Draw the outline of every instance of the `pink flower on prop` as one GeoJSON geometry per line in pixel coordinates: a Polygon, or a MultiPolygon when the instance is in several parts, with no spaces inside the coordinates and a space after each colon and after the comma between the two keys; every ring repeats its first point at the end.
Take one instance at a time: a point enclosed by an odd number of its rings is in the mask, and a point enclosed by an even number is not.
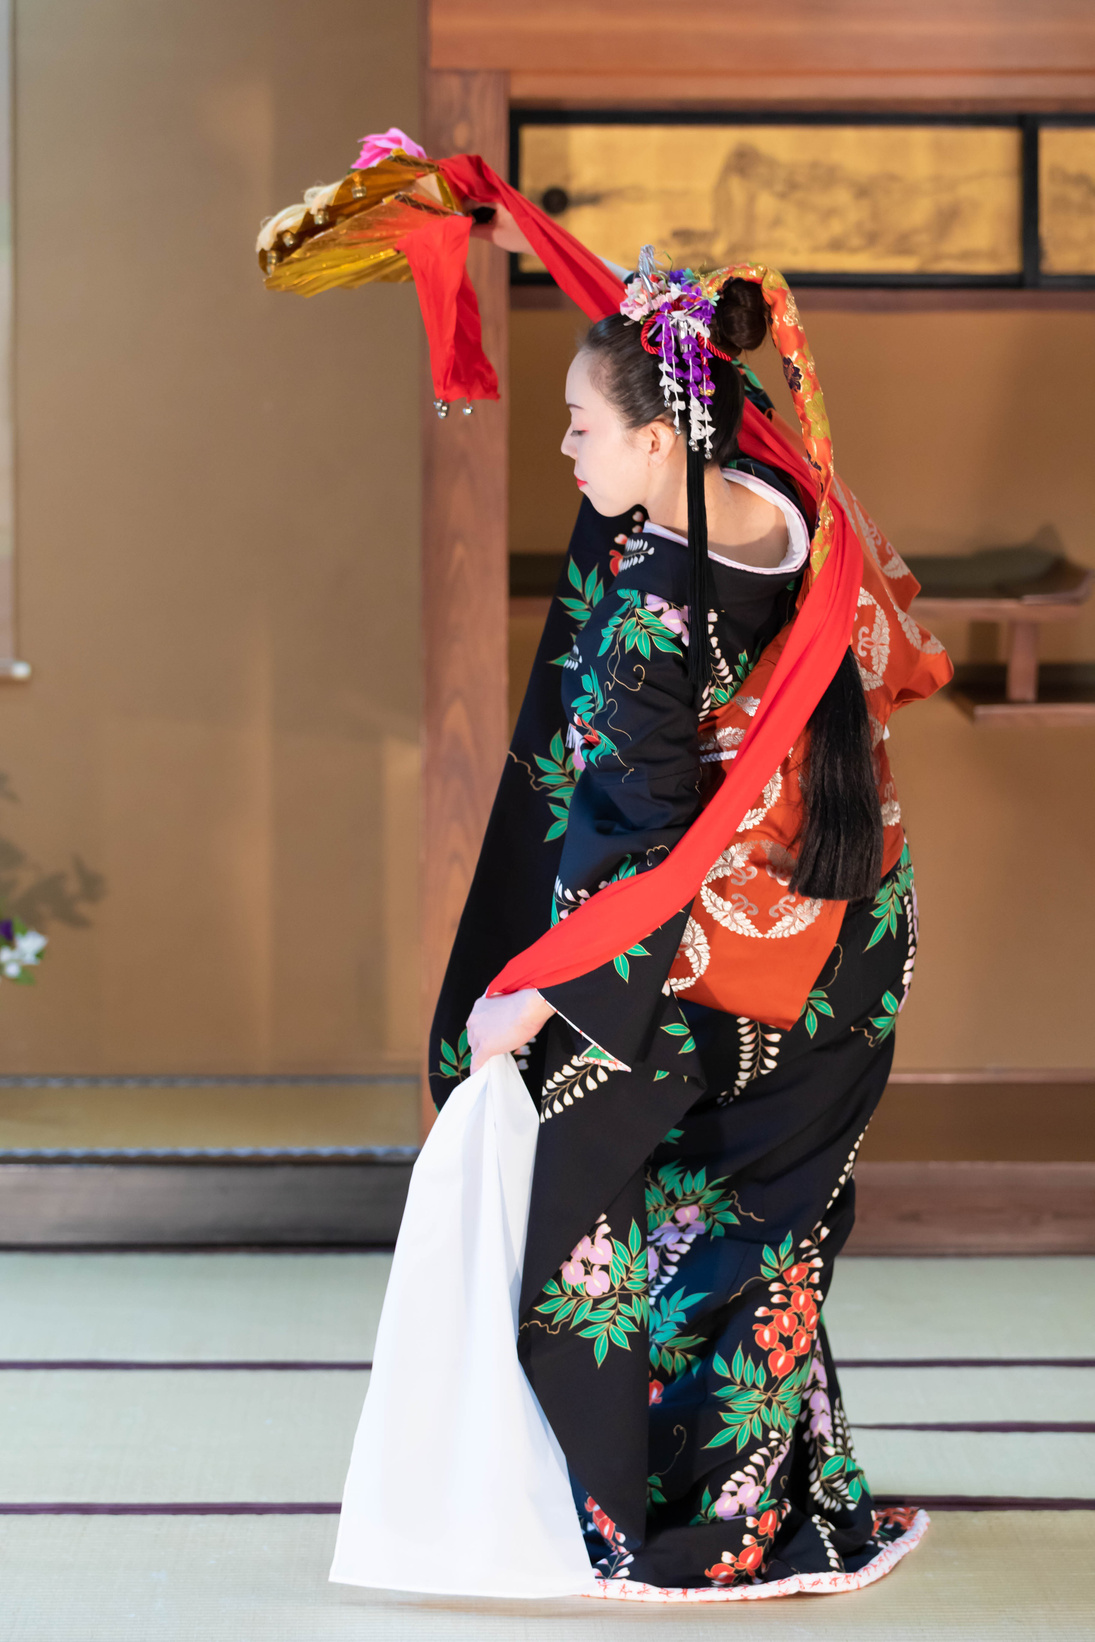
{"type": "Polygon", "coordinates": [[[397,147],[414,158],[427,159],[426,151],[398,128],[392,127],[384,134],[371,134],[362,139],[362,149],[353,169],[367,169],[383,159],[397,147]]]}

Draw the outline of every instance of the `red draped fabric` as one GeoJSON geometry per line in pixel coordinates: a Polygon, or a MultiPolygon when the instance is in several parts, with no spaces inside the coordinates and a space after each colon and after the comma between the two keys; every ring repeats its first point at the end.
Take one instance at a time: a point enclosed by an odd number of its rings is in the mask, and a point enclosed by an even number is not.
{"type": "MultiPolygon", "coordinates": [[[[861,582],[863,551],[845,512],[830,495],[833,518],[830,549],[804,595],[782,654],[730,769],[709,803],[663,863],[647,872],[606,886],[508,963],[487,989],[490,995],[558,984],[593,970],[644,939],[687,904],[807,722],[833,676],[848,645],[861,582]]],[[[482,352],[478,310],[465,268],[470,222],[457,216],[408,235],[401,245],[412,265],[429,341],[437,397],[497,397],[496,379],[482,352]]],[[[459,155],[439,163],[453,190],[466,200],[505,204],[558,285],[593,321],[618,310],[624,292],[621,282],[594,254],[503,180],[477,155],[459,155]]],[[[798,480],[807,496],[817,496],[818,475],[801,448],[747,402],[740,441],[743,453],[777,465],[798,480]]]]}
{"type": "MultiPolygon", "coordinates": [[[[508,963],[487,989],[489,995],[558,984],[589,972],[648,936],[693,899],[709,869],[729,843],[745,815],[804,728],[847,649],[862,578],[862,549],[842,510],[834,506],[835,528],[831,550],[800,606],[779,661],[729,771],[709,803],[663,863],[649,871],[606,886],[508,963]]],[[[748,404],[740,442],[742,453],[776,463],[809,484],[811,473],[803,455],[795,455],[756,409],[748,404]]]]}

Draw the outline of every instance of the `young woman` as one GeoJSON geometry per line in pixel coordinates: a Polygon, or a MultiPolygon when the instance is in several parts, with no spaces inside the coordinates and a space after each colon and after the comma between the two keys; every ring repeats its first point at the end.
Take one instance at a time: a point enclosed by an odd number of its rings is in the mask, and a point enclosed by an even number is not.
{"type": "MultiPolygon", "coordinates": [[[[439,1105],[466,1073],[507,1050],[516,1055],[541,1112],[520,1308],[520,1360],[566,1458],[590,1555],[610,1594],[711,1597],[857,1586],[878,1577],[920,1534],[910,1511],[875,1509],[853,1454],[820,1308],[854,1217],[853,1161],[892,1065],[894,1021],[908,991],[917,936],[913,876],[883,741],[892,708],[931,693],[950,673],[940,646],[906,615],[917,585],[847,492],[833,490],[868,549],[850,645],[802,733],[721,851],[692,902],[611,960],[559,982],[484,996],[501,966],[611,885],[651,872],[684,840],[731,767],[796,622],[818,519],[818,463],[780,433],[768,400],[739,357],[766,339],[771,309],[758,278],[729,278],[716,288],[685,271],[662,274],[647,253],[618,312],[592,325],[566,377],[570,425],[562,444],[583,499],[435,1016],[430,1072],[439,1105]]],[[[511,251],[529,244],[503,209],[483,232],[511,251]]],[[[801,403],[806,391],[788,354],[788,378],[801,403]]],[[[798,322],[788,293],[782,323],[798,322]]]]}

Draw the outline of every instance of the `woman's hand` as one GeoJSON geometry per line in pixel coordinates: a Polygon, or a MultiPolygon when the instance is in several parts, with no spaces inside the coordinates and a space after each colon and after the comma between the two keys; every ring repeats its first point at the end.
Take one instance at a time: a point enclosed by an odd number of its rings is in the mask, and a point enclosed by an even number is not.
{"type": "Polygon", "coordinates": [[[469,1047],[472,1051],[471,1072],[476,1072],[494,1055],[512,1052],[531,1041],[556,1011],[535,989],[524,989],[513,993],[489,998],[484,995],[478,999],[467,1021],[469,1047]]]}
{"type": "MultiPolygon", "coordinates": [[[[489,208],[493,210],[494,216],[489,222],[473,223],[471,230],[472,237],[486,240],[509,252],[531,252],[532,248],[510,211],[500,204],[489,202],[489,208]]],[[[475,207],[479,202],[468,200],[465,205],[470,209],[475,207]]]]}

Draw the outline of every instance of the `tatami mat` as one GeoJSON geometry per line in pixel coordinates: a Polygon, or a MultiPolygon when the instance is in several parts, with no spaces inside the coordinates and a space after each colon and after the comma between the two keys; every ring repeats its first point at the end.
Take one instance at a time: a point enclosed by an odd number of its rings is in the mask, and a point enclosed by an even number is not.
{"type": "MultiPolygon", "coordinates": [[[[0,1501],[218,1502],[223,1501],[324,1502],[339,1499],[368,1376],[357,1372],[236,1371],[48,1371],[0,1374],[0,1501]]],[[[1095,1498],[1095,1435],[1063,1432],[1007,1433],[874,1430],[856,1427],[854,1446],[878,1494],[1063,1498],[1095,1498]]],[[[879,1392],[878,1409],[891,1421],[907,1419],[909,1410],[897,1398],[887,1405],[879,1392]]],[[[953,1407],[933,1407],[929,1397],[918,1412],[944,1419],[953,1407]]],[[[1046,1398],[1061,1371],[1045,1370],[1046,1398]]],[[[849,1403],[854,1426],[862,1413],[854,1400],[849,1403]]]]}
{"type": "Polygon", "coordinates": [[[369,1360],[390,1262],[388,1254],[234,1253],[47,1253],[0,1252],[0,1361],[91,1358],[159,1360],[369,1360]]]}
{"type": "Polygon", "coordinates": [[[1095,1514],[1047,1513],[939,1515],[919,1548],[888,1577],[860,1593],[708,1608],[618,1606],[580,1599],[522,1603],[428,1598],[331,1586],[325,1581],[336,1527],[330,1518],[95,1518],[7,1519],[0,1554],[4,1594],[3,1642],[219,1642],[615,1642],[637,1634],[674,1642],[1012,1642],[1090,1642],[1094,1607],[1095,1514]]]}
{"type": "Polygon", "coordinates": [[[849,1418],[856,1424],[941,1422],[948,1423],[1015,1422],[1063,1423],[1095,1422],[1095,1368],[1017,1367],[967,1368],[948,1366],[928,1368],[872,1369],[843,1368],[840,1372],[840,1383],[849,1418]]]}
{"type": "Polygon", "coordinates": [[[902,1496],[914,1502],[920,1497],[987,1496],[991,1498],[1095,1499],[1095,1435],[1066,1433],[1017,1433],[890,1431],[853,1429],[854,1450],[875,1495],[902,1496]]]}
{"type": "MultiPolygon", "coordinates": [[[[288,1253],[42,1254],[0,1251],[0,1359],[80,1358],[361,1360],[370,1357],[390,1257],[384,1254],[288,1253]]],[[[838,1359],[1095,1357],[1095,1259],[1056,1257],[1039,1259],[846,1259],[839,1262],[824,1314],[838,1359]]]]}
{"type": "MultiPolygon", "coordinates": [[[[338,1499],[369,1375],[355,1372],[77,1371],[8,1372],[0,1376],[0,1501],[332,1501],[338,1499]]],[[[922,1432],[860,1429],[862,1400],[849,1396],[857,1453],[877,1494],[959,1494],[1083,1498],[1095,1496],[1095,1435],[1067,1433],[922,1432]]],[[[1032,1418],[1032,1401],[1014,1404],[999,1383],[995,1400],[965,1417],[1007,1419],[1032,1418]]],[[[889,1423],[912,1419],[902,1398],[885,1399],[885,1373],[877,1374],[873,1411],[889,1423]]],[[[918,1414],[936,1421],[957,1418],[954,1404],[922,1392],[918,1414]]],[[[1053,1405],[1053,1384],[1064,1371],[1045,1370],[1042,1394],[1053,1405]]],[[[997,1383],[1019,1371],[998,1370],[997,1383]]]]}
{"type": "MultiPolygon", "coordinates": [[[[148,1504],[294,1505],[337,1502],[368,1376],[365,1371],[291,1366],[369,1360],[390,1259],[382,1254],[0,1254],[0,1389],[0,1503],[129,1507],[127,1515],[8,1515],[0,1519],[0,1639],[7,1642],[321,1642],[582,1642],[608,1642],[657,1625],[659,1642],[697,1637],[835,1642],[1070,1642],[1095,1635],[1095,1512],[938,1513],[924,1544],[888,1578],[861,1593],[711,1609],[626,1606],[579,1601],[506,1605],[331,1588],[325,1580],[336,1523],[331,1515],[168,1515],[141,1513],[148,1504]],[[83,1361],[120,1365],[93,1369],[9,1366],[83,1361]],[[141,1367],[191,1363],[242,1367],[141,1367]]],[[[871,1424],[1083,1422],[1095,1419],[1095,1369],[974,1364],[976,1359],[1095,1358],[1095,1261],[1053,1260],[848,1260],[840,1266],[827,1317],[838,1359],[880,1366],[845,1367],[842,1375],[859,1454],[875,1492],[900,1496],[1085,1498],[1095,1494],[1095,1437],[1084,1432],[870,1431],[871,1424]],[[903,1367],[903,1360],[942,1359],[949,1367],[903,1367]]]]}
{"type": "Polygon", "coordinates": [[[837,1359],[967,1358],[1008,1357],[1051,1358],[1095,1358],[1095,1259],[1081,1257],[904,1259],[856,1257],[837,1261],[831,1291],[825,1305],[825,1318],[837,1359]]]}
{"type": "Polygon", "coordinates": [[[95,1372],[53,1371],[0,1373],[0,1501],[218,1502],[223,1501],[331,1502],[339,1500],[369,1375],[355,1372],[217,1371],[95,1372]]]}

